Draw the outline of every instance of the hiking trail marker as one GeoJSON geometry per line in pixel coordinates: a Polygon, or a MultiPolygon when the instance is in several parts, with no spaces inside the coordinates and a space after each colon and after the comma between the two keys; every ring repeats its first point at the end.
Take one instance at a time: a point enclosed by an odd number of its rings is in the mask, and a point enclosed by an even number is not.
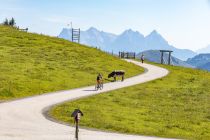
{"type": "Polygon", "coordinates": [[[81,118],[82,115],[83,117],[83,113],[78,109],[75,109],[73,113],[72,111],[71,117],[75,118],[74,119],[74,123],[75,121],[76,127],[75,136],[76,140],[79,140],[78,134],[79,130],[79,122],[81,118]]]}

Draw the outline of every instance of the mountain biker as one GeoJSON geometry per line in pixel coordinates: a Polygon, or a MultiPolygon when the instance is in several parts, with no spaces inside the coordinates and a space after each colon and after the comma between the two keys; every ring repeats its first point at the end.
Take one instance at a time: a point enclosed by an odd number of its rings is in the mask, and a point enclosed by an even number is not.
{"type": "Polygon", "coordinates": [[[102,82],[103,78],[101,73],[99,73],[96,79],[97,79],[97,85],[99,86],[102,82]]]}

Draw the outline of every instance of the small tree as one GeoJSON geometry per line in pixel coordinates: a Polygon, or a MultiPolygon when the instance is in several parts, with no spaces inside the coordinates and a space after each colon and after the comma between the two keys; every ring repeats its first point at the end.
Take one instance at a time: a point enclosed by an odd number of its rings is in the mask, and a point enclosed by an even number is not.
{"type": "Polygon", "coordinates": [[[9,25],[9,22],[7,18],[6,18],[4,22],[3,21],[3,25],[9,25]]]}
{"type": "Polygon", "coordinates": [[[14,27],[16,23],[15,24],[15,19],[13,18],[9,21],[9,25],[13,27],[14,27]]]}

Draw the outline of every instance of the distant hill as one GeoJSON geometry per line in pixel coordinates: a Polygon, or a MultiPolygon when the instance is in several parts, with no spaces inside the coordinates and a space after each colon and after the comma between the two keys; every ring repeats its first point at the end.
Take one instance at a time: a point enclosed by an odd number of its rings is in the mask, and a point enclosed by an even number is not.
{"type": "MultiPolygon", "coordinates": [[[[160,61],[161,55],[160,51],[156,50],[147,50],[149,51],[144,51],[138,54],[138,55],[136,56],[140,58],[143,53],[144,55],[146,60],[153,62],[160,63],[161,59],[160,61]]],[[[193,66],[177,58],[172,56],[171,62],[173,64],[171,65],[180,66],[192,68],[194,68],[193,66]]],[[[168,63],[168,54],[166,54],[168,53],[164,54],[164,59],[165,63],[168,63]]]]}
{"type": "Polygon", "coordinates": [[[187,63],[197,67],[203,65],[204,65],[209,62],[210,62],[210,53],[208,54],[201,54],[194,56],[196,57],[191,58],[186,61],[187,63]]]}
{"type": "Polygon", "coordinates": [[[195,67],[200,69],[209,70],[210,72],[210,53],[208,54],[201,54],[197,55],[194,57],[187,60],[186,62],[191,65],[195,66],[195,67]]]}
{"type": "Polygon", "coordinates": [[[207,63],[203,65],[197,67],[200,68],[198,69],[202,69],[205,70],[210,71],[210,62],[207,63]]]}
{"type": "MultiPolygon", "coordinates": [[[[176,48],[168,43],[156,30],[152,31],[148,36],[144,36],[144,35],[137,31],[134,31],[131,29],[124,31],[122,34],[118,35],[113,34],[97,30],[96,28],[92,27],[91,28],[85,31],[81,31],[81,43],[87,45],[96,47],[100,47],[102,50],[117,53],[120,51],[132,51],[138,53],[147,50],[154,50],[165,49],[174,51],[174,56],[182,60],[186,60],[195,56],[197,54],[196,53],[190,50],[184,49],[180,49],[176,48]]],[[[71,29],[63,29],[59,36],[61,38],[68,39],[66,40],[71,40],[71,29]]]]}

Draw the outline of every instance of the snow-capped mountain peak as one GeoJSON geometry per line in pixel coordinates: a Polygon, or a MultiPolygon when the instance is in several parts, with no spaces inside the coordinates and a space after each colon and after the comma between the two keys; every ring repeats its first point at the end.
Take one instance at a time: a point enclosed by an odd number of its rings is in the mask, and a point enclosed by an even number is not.
{"type": "Polygon", "coordinates": [[[120,33],[119,37],[126,37],[136,39],[144,39],[144,35],[143,35],[137,31],[133,31],[132,29],[127,29],[129,30],[125,30],[121,35],[120,33]]]}
{"type": "Polygon", "coordinates": [[[147,36],[145,37],[148,38],[161,40],[167,42],[156,30],[154,30],[147,36]]]}
{"type": "Polygon", "coordinates": [[[96,32],[100,32],[100,31],[93,27],[91,27],[87,30],[86,31],[86,32],[90,32],[95,33],[96,32]]]}
{"type": "Polygon", "coordinates": [[[71,40],[72,34],[72,30],[67,28],[63,28],[63,29],[59,35],[59,38],[62,38],[67,40],[71,40]]]}

